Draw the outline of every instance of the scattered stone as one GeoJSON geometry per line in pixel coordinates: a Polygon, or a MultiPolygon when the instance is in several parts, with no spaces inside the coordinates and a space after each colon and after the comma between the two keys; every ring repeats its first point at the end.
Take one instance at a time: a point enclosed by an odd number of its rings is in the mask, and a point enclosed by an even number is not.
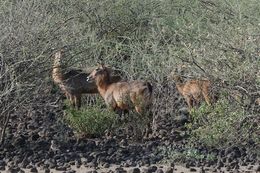
{"type": "Polygon", "coordinates": [[[76,173],[76,171],[74,170],[68,170],[70,171],[66,171],[66,173],[76,173]]]}
{"type": "Polygon", "coordinates": [[[156,171],[157,169],[157,167],[155,166],[152,166],[148,167],[148,172],[151,173],[156,171]]]}
{"type": "Polygon", "coordinates": [[[128,142],[127,139],[122,139],[120,143],[120,145],[125,147],[128,146],[128,142]]]}
{"type": "Polygon", "coordinates": [[[165,173],[173,173],[173,168],[171,167],[167,167],[165,173]]]}
{"type": "Polygon", "coordinates": [[[99,173],[95,170],[91,171],[86,172],[88,173],[99,173]]]}
{"type": "Polygon", "coordinates": [[[28,164],[26,167],[26,169],[32,169],[34,167],[32,165],[28,164]]]}
{"type": "Polygon", "coordinates": [[[38,172],[37,168],[34,167],[30,169],[30,172],[34,173],[38,173],[38,172]]]}
{"type": "Polygon", "coordinates": [[[142,173],[148,173],[148,168],[143,168],[142,171],[142,173]]]}
{"type": "Polygon", "coordinates": [[[4,171],[5,170],[5,166],[0,166],[0,171],[4,171]]]}
{"type": "Polygon", "coordinates": [[[260,172],[260,165],[258,165],[255,170],[256,172],[260,172]]]}
{"type": "Polygon", "coordinates": [[[21,169],[17,172],[20,173],[25,173],[25,171],[21,169]]]}
{"type": "Polygon", "coordinates": [[[186,163],[185,166],[186,168],[190,168],[190,164],[188,163],[186,163]]]}
{"type": "Polygon", "coordinates": [[[206,172],[204,168],[205,167],[201,167],[199,173],[205,173],[206,172]]]}
{"type": "Polygon", "coordinates": [[[0,166],[6,166],[6,163],[2,160],[0,160],[0,166]]]}
{"type": "Polygon", "coordinates": [[[60,166],[59,166],[55,168],[57,169],[55,170],[60,171],[66,171],[66,167],[60,166]]]}
{"type": "Polygon", "coordinates": [[[97,163],[92,161],[93,162],[91,162],[87,164],[89,166],[87,167],[93,168],[97,167],[97,163]]]}
{"type": "Polygon", "coordinates": [[[253,165],[249,165],[247,168],[248,170],[252,170],[253,169],[253,165]]]}
{"type": "Polygon", "coordinates": [[[175,163],[173,162],[171,162],[170,165],[173,169],[175,167],[175,163]]]}
{"type": "MultiPolygon", "coordinates": [[[[178,106],[180,113],[170,119],[164,117],[165,113],[160,114],[156,120],[156,132],[162,139],[150,139],[141,143],[132,141],[125,138],[124,130],[122,130],[122,135],[114,134],[115,138],[109,139],[98,138],[92,139],[81,139],[77,141],[72,130],[63,123],[57,123],[57,109],[53,110],[44,110],[38,111],[37,105],[31,117],[22,115],[15,119],[12,119],[6,135],[5,147],[0,148],[0,172],[24,172],[15,167],[30,169],[33,172],[44,172],[49,173],[51,168],[68,173],[72,173],[76,171],[71,170],[70,166],[79,167],[83,164],[86,168],[98,169],[98,165],[108,169],[112,164],[118,165],[121,164],[125,167],[130,167],[127,173],[138,173],[144,170],[141,168],[132,168],[135,166],[139,166],[147,165],[143,172],[161,172],[172,173],[176,167],[174,162],[164,167],[150,166],[157,163],[163,159],[160,153],[156,153],[157,147],[165,146],[171,148],[177,152],[183,152],[186,148],[187,141],[186,136],[188,133],[182,125],[189,120],[189,113],[187,107],[178,106]],[[52,140],[62,141],[59,152],[55,152],[49,151],[52,140]],[[20,127],[24,130],[17,130],[18,124],[21,120],[25,123],[20,127]],[[175,122],[179,122],[177,126],[175,122]]],[[[211,162],[202,161],[202,163],[195,161],[196,169],[193,168],[194,163],[186,160],[186,166],[191,172],[211,172],[212,167],[207,171],[207,166],[213,166],[219,172],[221,167],[225,167],[230,171],[235,171],[239,170],[239,165],[249,169],[252,172],[260,172],[260,165],[255,165],[259,163],[259,158],[249,150],[241,147],[230,147],[226,149],[214,150],[198,146],[194,146],[201,154],[215,154],[221,159],[211,162]],[[205,166],[205,171],[204,168],[199,166],[205,166]]],[[[118,168],[115,172],[126,172],[126,169],[118,168]]],[[[173,116],[169,114],[168,117],[173,116]]]]}
{"type": "Polygon", "coordinates": [[[115,169],[115,173],[126,173],[128,172],[121,167],[119,167],[115,169]]]}
{"type": "Polygon", "coordinates": [[[15,139],[13,143],[14,146],[21,147],[25,145],[26,143],[26,141],[24,137],[19,137],[15,139]]]}
{"type": "Polygon", "coordinates": [[[219,169],[224,166],[223,162],[219,159],[217,163],[217,169],[219,169]]]}
{"type": "Polygon", "coordinates": [[[47,168],[43,171],[46,173],[50,173],[50,169],[48,168],[47,168]]]}
{"type": "Polygon", "coordinates": [[[190,172],[195,172],[198,171],[194,168],[190,168],[190,172]]]}
{"type": "Polygon", "coordinates": [[[213,169],[212,172],[218,172],[217,169],[213,169]]]}
{"type": "Polygon", "coordinates": [[[105,168],[109,168],[110,166],[108,163],[104,163],[103,167],[105,168]]]}
{"type": "Polygon", "coordinates": [[[165,172],[161,169],[159,169],[155,172],[158,173],[163,173],[165,172]]]}
{"type": "Polygon", "coordinates": [[[139,168],[134,168],[132,169],[131,169],[127,172],[130,173],[140,173],[141,172],[139,168]]]}
{"type": "Polygon", "coordinates": [[[15,167],[10,167],[7,171],[7,173],[17,173],[20,169],[21,168],[15,167]]]}

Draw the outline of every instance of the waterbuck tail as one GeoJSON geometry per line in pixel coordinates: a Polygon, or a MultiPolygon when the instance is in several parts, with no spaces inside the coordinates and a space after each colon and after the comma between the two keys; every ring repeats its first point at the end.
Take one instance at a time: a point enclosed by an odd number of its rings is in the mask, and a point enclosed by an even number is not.
{"type": "Polygon", "coordinates": [[[54,60],[52,74],[53,79],[55,83],[61,83],[62,81],[63,76],[61,66],[61,59],[62,53],[63,52],[60,51],[56,52],[54,56],[54,60]]]}

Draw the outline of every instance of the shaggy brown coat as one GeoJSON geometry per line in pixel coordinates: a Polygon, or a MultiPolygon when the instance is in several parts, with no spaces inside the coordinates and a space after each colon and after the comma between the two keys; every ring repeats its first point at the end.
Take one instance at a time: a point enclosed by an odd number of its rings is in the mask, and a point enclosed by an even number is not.
{"type": "Polygon", "coordinates": [[[176,84],[176,86],[181,95],[183,96],[188,105],[189,109],[194,108],[192,107],[198,106],[199,103],[204,100],[209,105],[211,104],[210,93],[211,86],[211,82],[208,80],[199,80],[197,79],[193,80],[189,80],[185,82],[183,80],[179,75],[173,75],[173,78],[176,84]]]}
{"type": "MultiPolygon", "coordinates": [[[[88,77],[90,73],[84,72],[83,70],[77,69],[70,69],[66,71],[62,69],[61,60],[64,54],[64,50],[59,50],[61,51],[56,52],[54,56],[54,60],[52,74],[53,81],[59,86],[69,100],[73,107],[77,106],[78,110],[81,106],[81,95],[85,93],[89,94],[93,94],[98,93],[98,90],[96,85],[94,81],[87,81],[87,77],[88,77]]],[[[120,81],[122,77],[118,76],[113,76],[111,81],[116,82],[120,81]]]]}
{"type": "MultiPolygon", "coordinates": [[[[118,82],[112,83],[110,81],[110,73],[107,67],[103,65],[101,65],[101,66],[94,70],[89,76],[89,80],[94,79],[98,88],[98,91],[105,101],[106,105],[111,108],[115,111],[120,110],[127,110],[127,111],[134,108],[135,109],[137,113],[142,114],[149,110],[152,104],[152,99],[153,91],[152,86],[149,82],[141,81],[118,82]]],[[[150,127],[148,123],[148,128],[147,130],[149,130],[150,127]]],[[[146,135],[148,135],[148,131],[147,132],[146,135]]]]}

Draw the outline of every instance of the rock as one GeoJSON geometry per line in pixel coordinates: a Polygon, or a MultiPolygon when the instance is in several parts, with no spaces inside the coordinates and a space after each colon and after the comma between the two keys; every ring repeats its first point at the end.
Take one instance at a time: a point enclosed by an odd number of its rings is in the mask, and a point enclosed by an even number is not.
{"type": "Polygon", "coordinates": [[[7,173],[16,173],[21,170],[19,169],[21,168],[15,167],[10,167],[7,171],[7,173]]]}
{"type": "Polygon", "coordinates": [[[94,168],[97,167],[97,163],[93,161],[87,164],[90,168],[94,168]]]}
{"type": "Polygon", "coordinates": [[[120,145],[125,147],[128,146],[128,142],[127,139],[123,139],[120,141],[120,145]]]}
{"type": "Polygon", "coordinates": [[[135,165],[135,163],[131,160],[130,159],[126,160],[123,164],[124,167],[130,167],[130,166],[134,167],[135,165]]]}
{"type": "Polygon", "coordinates": [[[130,165],[126,162],[125,162],[121,164],[123,167],[129,167],[130,165]]]}
{"type": "Polygon", "coordinates": [[[218,172],[218,170],[214,168],[212,171],[213,172],[218,172]]]}
{"type": "Polygon", "coordinates": [[[165,171],[165,173],[173,173],[173,168],[171,167],[167,167],[165,171]]]}
{"type": "Polygon", "coordinates": [[[55,170],[60,171],[66,171],[66,167],[60,166],[59,166],[55,168],[57,169],[55,170]]]}
{"type": "Polygon", "coordinates": [[[194,168],[190,168],[190,172],[195,172],[198,171],[194,168]]]}
{"type": "Polygon", "coordinates": [[[108,155],[111,155],[116,152],[116,149],[114,148],[109,148],[107,152],[108,155]]]}
{"type": "Polygon", "coordinates": [[[109,168],[111,166],[107,163],[106,163],[102,166],[105,168],[109,168]]]}
{"type": "Polygon", "coordinates": [[[30,169],[30,172],[34,173],[38,173],[38,172],[37,168],[34,167],[30,169]]]}
{"type": "Polygon", "coordinates": [[[23,147],[26,143],[26,141],[24,137],[22,136],[16,138],[15,139],[13,143],[14,146],[19,147],[23,147]]]}
{"type": "Polygon", "coordinates": [[[251,166],[250,164],[247,168],[248,170],[252,170],[253,168],[252,164],[251,166]]]}
{"type": "Polygon", "coordinates": [[[143,168],[142,171],[142,173],[148,173],[148,169],[147,168],[143,168]]]}
{"type": "Polygon", "coordinates": [[[230,171],[231,169],[229,165],[227,165],[226,168],[227,171],[230,171]]]}
{"type": "Polygon", "coordinates": [[[30,139],[30,140],[35,141],[40,137],[38,133],[32,133],[30,139]]]}
{"type": "Polygon", "coordinates": [[[217,167],[216,165],[217,169],[219,169],[225,165],[223,163],[220,158],[217,163],[217,167]]]}
{"type": "Polygon", "coordinates": [[[230,164],[231,169],[239,169],[239,166],[237,161],[234,161],[231,163],[230,164]]]}
{"type": "Polygon", "coordinates": [[[4,171],[5,170],[5,166],[0,166],[0,171],[4,171]]]}
{"type": "Polygon", "coordinates": [[[26,168],[29,164],[29,161],[26,159],[25,159],[20,163],[17,165],[22,168],[26,168]]]}
{"type": "Polygon", "coordinates": [[[74,170],[68,170],[70,171],[66,171],[66,173],[76,173],[76,171],[74,170]]]}
{"type": "Polygon", "coordinates": [[[6,163],[2,160],[0,160],[0,166],[6,166],[6,163]]]}
{"type": "Polygon", "coordinates": [[[256,166],[255,170],[256,172],[260,172],[260,165],[256,166]]]}
{"type": "Polygon", "coordinates": [[[186,163],[185,166],[186,168],[190,168],[190,164],[188,163],[186,163]]]}
{"type": "Polygon", "coordinates": [[[47,168],[43,171],[46,173],[50,173],[50,169],[48,168],[47,168]]]}
{"type": "Polygon", "coordinates": [[[99,173],[95,170],[91,171],[87,171],[87,173],[99,173]]]}
{"type": "Polygon", "coordinates": [[[71,165],[75,165],[75,160],[71,161],[68,163],[71,165]]]}
{"type": "Polygon", "coordinates": [[[155,172],[158,173],[163,173],[165,172],[161,169],[159,169],[155,172]]]}
{"type": "Polygon", "coordinates": [[[25,171],[21,169],[21,170],[18,171],[18,173],[25,173],[25,171]]]}
{"type": "Polygon", "coordinates": [[[152,166],[148,167],[148,172],[151,173],[156,171],[157,169],[157,167],[155,166],[152,166]]]}
{"type": "Polygon", "coordinates": [[[148,157],[143,157],[142,159],[142,163],[143,167],[145,165],[150,165],[150,161],[148,157]]]}
{"type": "Polygon", "coordinates": [[[189,111],[187,107],[183,107],[179,109],[179,112],[180,114],[189,115],[189,111]]]}
{"type": "Polygon", "coordinates": [[[140,173],[141,172],[139,168],[134,168],[132,169],[131,169],[127,172],[130,173],[140,173]]]}
{"type": "Polygon", "coordinates": [[[126,173],[128,172],[121,167],[119,167],[115,169],[115,173],[126,173]]]}
{"type": "Polygon", "coordinates": [[[173,169],[175,167],[175,163],[173,162],[171,162],[170,165],[173,169]]]}
{"type": "Polygon", "coordinates": [[[205,167],[201,167],[199,173],[205,173],[206,172],[204,168],[205,167]]]}
{"type": "Polygon", "coordinates": [[[238,147],[230,147],[225,150],[225,154],[228,160],[228,162],[231,162],[235,159],[240,157],[241,155],[241,153],[238,147]]]}
{"type": "Polygon", "coordinates": [[[182,114],[178,115],[180,116],[176,116],[174,120],[175,122],[178,126],[182,126],[183,125],[189,121],[188,115],[182,114]]]}
{"type": "Polygon", "coordinates": [[[82,164],[81,160],[79,159],[78,158],[75,162],[76,167],[79,168],[82,164]]]}
{"type": "Polygon", "coordinates": [[[160,129],[158,133],[159,133],[159,137],[161,138],[167,135],[167,131],[162,129],[160,129]]]}
{"type": "Polygon", "coordinates": [[[37,129],[36,125],[37,126],[35,123],[31,124],[33,123],[29,123],[27,126],[28,129],[33,130],[37,129]]]}

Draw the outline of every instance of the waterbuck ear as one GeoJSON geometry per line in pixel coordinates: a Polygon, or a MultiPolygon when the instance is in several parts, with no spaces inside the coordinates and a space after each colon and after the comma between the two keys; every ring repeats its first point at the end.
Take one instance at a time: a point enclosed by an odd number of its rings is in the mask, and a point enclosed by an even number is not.
{"type": "Polygon", "coordinates": [[[100,64],[98,61],[96,68],[95,69],[103,68],[102,67],[101,62],[100,64]]]}
{"type": "Polygon", "coordinates": [[[102,63],[100,64],[102,69],[106,68],[105,67],[104,63],[102,63]]]}

